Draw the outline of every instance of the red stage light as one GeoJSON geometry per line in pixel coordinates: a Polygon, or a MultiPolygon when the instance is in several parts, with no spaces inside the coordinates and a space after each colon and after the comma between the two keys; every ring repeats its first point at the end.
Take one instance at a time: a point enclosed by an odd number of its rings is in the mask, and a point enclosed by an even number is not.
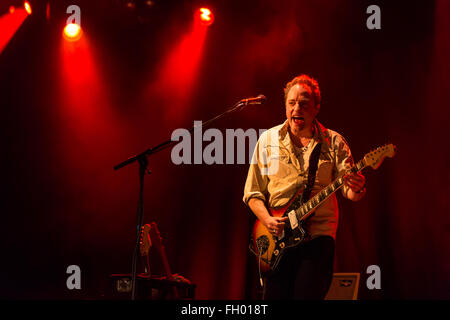
{"type": "Polygon", "coordinates": [[[27,1],[24,2],[24,7],[27,13],[30,14],[32,13],[32,9],[30,3],[27,1]]]}
{"type": "Polygon", "coordinates": [[[207,8],[202,8],[198,9],[196,14],[197,18],[200,22],[203,25],[210,26],[214,21],[214,16],[212,12],[212,11],[207,8]]]}
{"type": "Polygon", "coordinates": [[[24,21],[29,15],[24,8],[16,8],[11,6],[8,12],[0,16],[0,55],[5,48],[16,32],[20,27],[24,21]]]}
{"type": "Polygon", "coordinates": [[[78,24],[72,23],[65,25],[65,27],[63,33],[65,38],[70,41],[75,41],[79,40],[82,34],[82,32],[81,28],[78,24]]]}
{"type": "Polygon", "coordinates": [[[15,12],[15,7],[14,6],[10,6],[9,9],[9,13],[12,14],[15,12]]]}

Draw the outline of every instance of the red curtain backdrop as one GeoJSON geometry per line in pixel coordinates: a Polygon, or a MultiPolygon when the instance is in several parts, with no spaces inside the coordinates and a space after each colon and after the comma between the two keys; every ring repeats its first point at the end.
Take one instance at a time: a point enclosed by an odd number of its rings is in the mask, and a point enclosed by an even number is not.
{"type": "MultiPolygon", "coordinates": [[[[217,19],[202,37],[198,48],[182,48],[192,29],[189,2],[184,5],[167,4],[154,10],[165,10],[140,23],[117,10],[103,11],[104,2],[80,1],[85,47],[70,52],[61,45],[65,6],[73,3],[58,2],[49,21],[37,13],[28,17],[0,55],[0,81],[2,116],[3,219],[0,246],[2,251],[2,298],[61,299],[101,299],[106,297],[110,274],[131,272],[138,199],[138,170],[137,163],[115,172],[112,166],[169,138],[176,128],[191,128],[195,120],[207,120],[229,108],[240,99],[263,94],[269,99],[263,107],[246,108],[212,124],[224,134],[226,129],[267,129],[284,121],[283,86],[299,73],[308,73],[319,81],[323,96],[319,120],[326,126],[341,133],[348,140],[356,161],[372,149],[386,143],[393,143],[399,148],[396,157],[386,160],[378,170],[367,169],[367,194],[361,202],[353,203],[338,196],[341,212],[336,247],[335,272],[357,272],[361,274],[359,299],[449,299],[450,278],[449,199],[449,154],[446,135],[450,89],[448,1],[381,2],[381,30],[368,30],[366,9],[371,3],[362,1],[287,1],[213,2],[211,7],[217,19]],[[77,264],[82,269],[82,290],[67,290],[66,267],[77,264]],[[381,290],[369,290],[366,285],[369,265],[379,265],[381,273],[381,290]],[[178,63],[186,67],[179,79],[176,71],[178,63]]],[[[248,164],[220,165],[173,165],[169,149],[148,158],[151,174],[145,177],[144,200],[144,223],[157,222],[172,270],[197,284],[196,299],[253,299],[259,297],[255,258],[248,251],[249,233],[255,218],[241,200],[248,164]]],[[[161,261],[153,250],[150,258],[153,275],[162,274],[161,261]]]]}

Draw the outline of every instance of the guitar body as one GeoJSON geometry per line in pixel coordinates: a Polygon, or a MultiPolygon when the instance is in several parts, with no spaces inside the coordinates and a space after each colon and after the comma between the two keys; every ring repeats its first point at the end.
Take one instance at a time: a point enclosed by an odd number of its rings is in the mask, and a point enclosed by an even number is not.
{"type": "MultiPolygon", "coordinates": [[[[284,231],[281,237],[277,237],[270,233],[268,229],[264,226],[260,220],[256,220],[253,228],[252,237],[252,246],[251,250],[259,257],[258,262],[260,265],[261,272],[268,273],[275,270],[286,251],[298,245],[302,242],[308,239],[308,235],[304,227],[304,220],[300,221],[298,227],[292,229],[288,220],[285,226],[284,231]]],[[[304,189],[300,188],[297,192],[285,206],[274,208],[269,208],[269,213],[275,217],[282,217],[287,216],[288,212],[294,207],[297,207],[304,189]]]]}

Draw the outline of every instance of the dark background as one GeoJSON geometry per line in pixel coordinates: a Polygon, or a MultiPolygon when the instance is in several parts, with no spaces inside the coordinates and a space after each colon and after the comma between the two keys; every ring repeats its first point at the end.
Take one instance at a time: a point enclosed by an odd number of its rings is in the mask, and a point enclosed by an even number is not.
{"type": "MultiPolygon", "coordinates": [[[[269,99],[263,107],[248,108],[218,121],[213,125],[224,133],[226,129],[267,129],[284,121],[283,86],[295,76],[304,72],[318,79],[323,97],[319,121],[342,134],[350,145],[356,161],[377,146],[393,142],[399,149],[394,159],[387,159],[377,171],[366,169],[368,195],[355,204],[339,196],[341,212],[337,238],[335,272],[361,272],[360,299],[450,299],[449,180],[447,130],[450,88],[448,0],[424,1],[204,1],[156,2],[150,10],[128,13],[118,1],[51,1],[51,19],[45,19],[45,1],[32,1],[33,11],[0,55],[2,167],[0,298],[10,299],[103,299],[110,273],[130,273],[138,198],[138,166],[134,164],[115,172],[112,166],[167,139],[175,128],[191,128],[195,119],[204,121],[226,110],[238,100],[263,93],[269,99]],[[196,48],[180,45],[189,33],[194,9],[206,4],[215,12],[215,23],[209,27],[197,63],[189,70],[195,75],[179,77],[179,70],[193,61],[196,48]],[[61,32],[67,18],[65,8],[72,4],[80,5],[84,46],[78,55],[66,48],[61,32]],[[82,290],[66,289],[66,267],[77,264],[82,270],[82,290]],[[373,3],[381,7],[381,30],[366,29],[367,7],[373,3]],[[381,290],[368,290],[366,268],[377,264],[381,270],[381,290]]],[[[168,149],[149,158],[152,174],[145,177],[145,223],[157,221],[172,270],[196,283],[198,299],[252,299],[256,297],[256,263],[247,250],[249,234],[254,218],[241,200],[248,164],[222,165],[173,165],[168,149]]],[[[152,256],[152,271],[157,275],[161,269],[157,255],[152,256]]],[[[8,12],[4,0],[1,13],[8,12]]]]}

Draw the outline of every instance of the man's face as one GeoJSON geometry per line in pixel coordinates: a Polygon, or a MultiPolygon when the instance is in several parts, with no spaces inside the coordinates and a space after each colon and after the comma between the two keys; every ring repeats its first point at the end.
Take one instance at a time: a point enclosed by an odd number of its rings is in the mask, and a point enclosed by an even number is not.
{"type": "Polygon", "coordinates": [[[310,128],[319,110],[319,106],[315,106],[315,101],[313,93],[309,86],[301,84],[295,84],[288,92],[285,104],[286,108],[286,116],[292,133],[296,134],[297,133],[306,128],[310,128]]]}

